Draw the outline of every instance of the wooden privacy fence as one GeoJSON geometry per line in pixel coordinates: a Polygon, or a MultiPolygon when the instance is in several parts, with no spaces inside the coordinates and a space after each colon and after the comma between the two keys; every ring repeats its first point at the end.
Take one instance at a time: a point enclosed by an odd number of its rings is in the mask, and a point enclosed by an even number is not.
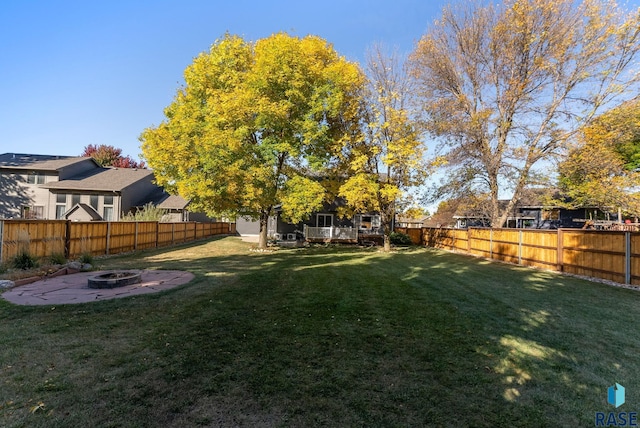
{"type": "Polygon", "coordinates": [[[414,244],[466,253],[491,259],[528,266],[609,280],[625,284],[640,285],[640,233],[621,231],[598,231],[575,229],[541,230],[525,229],[500,229],[478,228],[460,229],[428,228],[416,229],[396,228],[396,231],[409,234],[414,244]]]}
{"type": "Polygon", "coordinates": [[[189,222],[163,223],[150,221],[128,222],[75,222],[64,220],[0,220],[0,262],[6,262],[21,252],[26,251],[31,255],[37,257],[48,257],[54,255],[63,255],[68,259],[76,258],[83,254],[100,255],[114,254],[183,243],[216,235],[235,234],[235,223],[205,223],[189,222]]]}

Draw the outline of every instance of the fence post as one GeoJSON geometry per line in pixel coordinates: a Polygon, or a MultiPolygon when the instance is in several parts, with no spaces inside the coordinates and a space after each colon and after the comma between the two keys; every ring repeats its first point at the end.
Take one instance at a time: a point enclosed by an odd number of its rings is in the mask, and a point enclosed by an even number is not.
{"type": "Polygon", "coordinates": [[[522,265],[522,230],[519,230],[519,234],[518,253],[518,264],[521,265],[522,265]]]}
{"type": "Polygon", "coordinates": [[[64,254],[66,259],[70,259],[71,255],[70,253],[71,247],[71,222],[70,220],[66,220],[65,228],[64,247],[64,254]]]}
{"type": "Polygon", "coordinates": [[[563,270],[563,250],[564,252],[563,245],[563,231],[560,227],[557,231],[557,270],[560,272],[564,271],[563,270]]]}
{"type": "Polygon", "coordinates": [[[134,250],[137,250],[138,248],[138,231],[139,222],[137,221],[135,221],[135,225],[134,242],[134,250]]]}
{"type": "Polygon", "coordinates": [[[493,228],[490,228],[490,259],[493,259],[493,228]]]}
{"type": "Polygon", "coordinates": [[[159,226],[160,222],[158,221],[156,221],[155,224],[156,229],[155,244],[155,248],[158,248],[159,240],[159,226]]]}
{"type": "Polygon", "coordinates": [[[631,284],[631,234],[628,230],[625,233],[625,284],[631,284]]]}
{"type": "Polygon", "coordinates": [[[4,238],[4,221],[2,220],[0,220],[0,263],[4,262],[3,261],[3,256],[4,238]]]}
{"type": "Polygon", "coordinates": [[[111,232],[111,221],[107,222],[107,227],[106,246],[105,251],[106,255],[109,255],[110,254],[110,250],[111,232]]]}

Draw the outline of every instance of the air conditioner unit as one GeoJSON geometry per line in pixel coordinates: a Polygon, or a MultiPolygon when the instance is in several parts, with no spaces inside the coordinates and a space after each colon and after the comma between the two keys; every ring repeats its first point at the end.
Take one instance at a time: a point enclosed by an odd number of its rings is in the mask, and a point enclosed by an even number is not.
{"type": "Polygon", "coordinates": [[[279,233],[275,233],[274,236],[275,240],[282,240],[282,235],[279,233]]]}
{"type": "Polygon", "coordinates": [[[287,240],[296,240],[296,234],[294,233],[288,233],[287,236],[287,240]]]}

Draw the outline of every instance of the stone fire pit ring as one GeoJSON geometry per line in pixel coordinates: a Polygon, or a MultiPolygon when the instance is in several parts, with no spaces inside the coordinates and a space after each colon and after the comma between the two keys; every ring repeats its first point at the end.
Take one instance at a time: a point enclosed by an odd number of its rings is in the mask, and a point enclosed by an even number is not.
{"type": "Polygon", "coordinates": [[[94,289],[111,289],[141,283],[142,281],[142,271],[138,270],[115,270],[102,273],[102,274],[90,277],[87,280],[88,287],[94,289]]]}

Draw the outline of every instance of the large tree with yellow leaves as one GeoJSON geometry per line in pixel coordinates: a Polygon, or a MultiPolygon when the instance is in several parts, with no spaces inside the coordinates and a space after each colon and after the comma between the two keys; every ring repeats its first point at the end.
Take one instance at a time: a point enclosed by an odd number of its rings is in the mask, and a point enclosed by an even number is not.
{"type": "Polygon", "coordinates": [[[179,89],[172,104],[165,109],[166,120],[156,127],[146,129],[141,136],[143,153],[159,184],[192,201],[193,206],[211,214],[250,217],[260,221],[260,248],[266,247],[268,219],[277,204],[282,204],[283,214],[293,222],[297,222],[321,207],[325,197],[325,189],[321,181],[309,177],[329,175],[325,171],[338,164],[346,140],[358,138],[359,92],[365,80],[357,65],[340,56],[326,40],[313,36],[300,38],[280,33],[249,43],[240,37],[228,34],[214,43],[209,51],[198,56],[185,71],[185,85],[179,89]]]}

